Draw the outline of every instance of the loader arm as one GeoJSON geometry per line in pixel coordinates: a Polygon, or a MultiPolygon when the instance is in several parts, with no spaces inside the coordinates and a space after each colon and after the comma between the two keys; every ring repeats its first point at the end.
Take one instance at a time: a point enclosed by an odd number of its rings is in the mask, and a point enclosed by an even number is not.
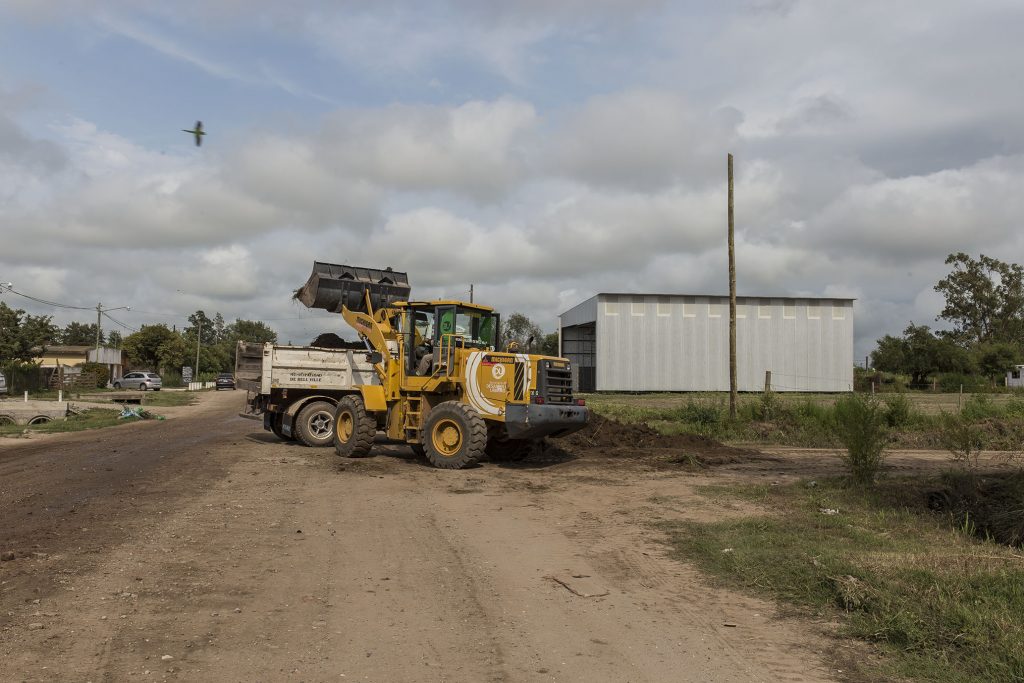
{"type": "Polygon", "coordinates": [[[398,336],[389,321],[389,309],[373,310],[371,305],[369,293],[367,293],[365,302],[368,312],[350,310],[346,305],[342,307],[341,314],[346,321],[373,349],[381,355],[382,361],[373,365],[382,381],[386,379],[388,367],[392,359],[392,351],[388,344],[389,341],[397,341],[398,336]]]}

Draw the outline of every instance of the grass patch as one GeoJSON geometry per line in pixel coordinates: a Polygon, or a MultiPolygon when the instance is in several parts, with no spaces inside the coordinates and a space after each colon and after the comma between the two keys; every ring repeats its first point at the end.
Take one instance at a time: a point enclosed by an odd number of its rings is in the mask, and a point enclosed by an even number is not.
{"type": "Polygon", "coordinates": [[[94,409],[79,415],[72,415],[64,419],[31,426],[19,425],[0,425],[0,435],[5,437],[20,436],[27,430],[33,433],[52,433],[69,432],[103,428],[126,423],[128,421],[118,419],[119,410],[94,409]]]}
{"type": "MultiPolygon", "coordinates": [[[[626,423],[644,423],[666,435],[697,434],[720,441],[771,444],[803,447],[842,448],[837,429],[837,403],[844,394],[744,394],[740,396],[736,419],[729,419],[727,395],[710,394],[593,394],[586,397],[587,403],[595,413],[626,423]]],[[[905,394],[879,395],[881,416],[891,432],[886,447],[944,449],[949,415],[958,415],[970,424],[980,425],[986,450],[1024,450],[1024,400],[1012,394],[966,396],[935,394],[905,394]]]]}
{"type": "Polygon", "coordinates": [[[661,524],[675,555],[692,561],[727,585],[770,596],[840,620],[844,634],[875,643],[885,654],[881,676],[959,683],[1024,680],[1024,560],[1010,548],[975,539],[953,527],[950,517],[928,512],[920,482],[889,480],[875,490],[849,488],[836,479],[811,487],[805,484],[776,487],[756,486],[709,487],[703,490],[708,496],[747,499],[763,504],[771,515],[716,523],[666,522],[661,524]]]}
{"type": "Polygon", "coordinates": [[[145,392],[143,399],[143,405],[147,407],[174,406],[194,405],[197,401],[197,392],[179,391],[162,391],[158,392],[145,392]]]}

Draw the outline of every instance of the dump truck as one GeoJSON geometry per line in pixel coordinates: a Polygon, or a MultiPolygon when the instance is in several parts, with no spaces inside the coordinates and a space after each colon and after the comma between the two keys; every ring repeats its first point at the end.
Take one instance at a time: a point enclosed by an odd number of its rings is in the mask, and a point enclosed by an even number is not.
{"type": "Polygon", "coordinates": [[[340,313],[367,347],[367,360],[374,368],[378,381],[365,383],[339,401],[335,415],[334,447],[341,456],[358,457],[370,454],[376,432],[383,431],[388,438],[410,444],[438,468],[457,469],[469,466],[486,457],[493,460],[516,460],[526,456],[535,442],[545,437],[560,437],[583,428],[589,419],[584,400],[573,397],[569,361],[564,358],[529,354],[512,343],[500,348],[500,317],[491,307],[455,300],[411,301],[407,275],[387,269],[378,270],[315,262],[311,276],[294,297],[308,306],[340,313]]]}
{"type": "Polygon", "coordinates": [[[235,375],[236,386],[248,392],[246,417],[263,418],[264,428],[283,440],[299,442],[310,447],[333,447],[335,409],[340,400],[363,384],[380,383],[373,366],[367,361],[365,347],[334,348],[284,345],[239,341],[236,348],[235,375]]]}

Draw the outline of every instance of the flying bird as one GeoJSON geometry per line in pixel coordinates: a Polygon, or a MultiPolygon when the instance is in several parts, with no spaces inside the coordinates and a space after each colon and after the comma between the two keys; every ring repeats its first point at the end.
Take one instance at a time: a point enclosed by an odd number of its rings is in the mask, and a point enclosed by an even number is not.
{"type": "Polygon", "coordinates": [[[182,129],[182,131],[193,134],[195,139],[195,143],[197,147],[201,146],[202,140],[202,136],[206,134],[203,130],[203,125],[201,121],[196,121],[194,129],[182,129]]]}

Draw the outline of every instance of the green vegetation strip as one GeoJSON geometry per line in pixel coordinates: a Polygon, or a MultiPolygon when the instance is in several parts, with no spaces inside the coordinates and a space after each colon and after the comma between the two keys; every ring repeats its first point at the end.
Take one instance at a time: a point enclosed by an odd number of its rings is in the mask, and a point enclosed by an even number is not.
{"type": "Polygon", "coordinates": [[[68,432],[102,428],[113,426],[131,421],[118,418],[120,410],[93,409],[79,415],[72,415],[63,420],[59,419],[33,426],[0,424],[0,436],[20,436],[27,430],[34,433],[53,433],[68,432]]]}
{"type": "MultiPolygon", "coordinates": [[[[717,394],[655,394],[643,396],[623,394],[595,394],[586,396],[588,407],[606,417],[629,423],[645,423],[665,434],[693,433],[724,441],[832,448],[841,447],[836,430],[836,403],[842,394],[786,394],[768,393],[742,395],[736,420],[729,419],[727,398],[717,394]]],[[[1024,394],[989,395],[978,394],[964,398],[954,395],[902,393],[883,395],[870,399],[878,402],[890,432],[889,447],[947,449],[945,434],[960,420],[977,426],[977,439],[986,450],[1024,451],[1024,394]]]]}
{"type": "Polygon", "coordinates": [[[861,673],[926,681],[957,682],[1024,681],[1024,556],[1007,547],[976,540],[950,527],[949,520],[926,510],[920,483],[888,481],[877,492],[846,488],[836,480],[817,485],[708,487],[703,492],[711,497],[742,498],[766,505],[767,516],[710,523],[681,522],[661,523],[676,556],[692,561],[727,585],[770,596],[826,616],[839,616],[844,634],[876,643],[883,652],[883,671],[861,673]]]}

